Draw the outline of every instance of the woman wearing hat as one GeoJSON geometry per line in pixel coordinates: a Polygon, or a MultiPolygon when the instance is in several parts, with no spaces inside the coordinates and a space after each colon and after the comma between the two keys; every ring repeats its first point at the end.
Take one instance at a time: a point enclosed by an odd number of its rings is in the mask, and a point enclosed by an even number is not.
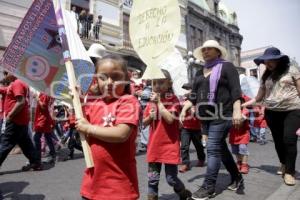
{"type": "Polygon", "coordinates": [[[204,182],[200,189],[193,193],[192,199],[198,200],[205,199],[215,196],[215,186],[219,170],[222,162],[231,175],[231,182],[227,189],[235,191],[243,186],[243,180],[242,176],[239,172],[232,155],[228,148],[226,141],[226,138],[232,125],[238,127],[242,124],[241,103],[241,91],[238,72],[232,63],[224,60],[227,53],[225,48],[219,45],[218,41],[208,40],[203,45],[194,51],[194,56],[200,60],[204,60],[205,64],[202,70],[199,71],[195,81],[193,84],[192,94],[184,104],[180,117],[180,121],[183,122],[187,112],[194,104],[195,106],[203,126],[203,130],[205,134],[208,134],[207,149],[207,170],[204,182]]]}
{"type": "Polygon", "coordinates": [[[288,56],[281,54],[280,50],[274,47],[272,47],[265,50],[264,54],[253,61],[258,65],[262,64],[266,64],[266,69],[262,77],[261,85],[257,95],[255,98],[243,104],[242,106],[247,106],[262,101],[266,108],[265,111],[265,117],[268,125],[272,133],[276,151],[280,161],[281,166],[277,172],[278,175],[283,175],[285,184],[290,185],[295,185],[296,181],[294,176],[295,172],[295,165],[297,154],[297,137],[296,132],[300,127],[300,72],[296,67],[290,66],[290,61],[288,56]]]}

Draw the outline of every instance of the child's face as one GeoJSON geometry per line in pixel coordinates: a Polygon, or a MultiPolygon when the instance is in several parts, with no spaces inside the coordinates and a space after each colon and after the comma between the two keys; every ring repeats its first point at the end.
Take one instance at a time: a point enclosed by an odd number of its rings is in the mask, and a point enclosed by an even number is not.
{"type": "Polygon", "coordinates": [[[97,67],[97,81],[101,94],[106,98],[110,99],[117,98],[122,95],[123,95],[125,87],[125,83],[126,77],[124,71],[123,71],[121,66],[114,62],[109,60],[107,60],[97,67]]]}
{"type": "Polygon", "coordinates": [[[153,91],[156,93],[164,94],[168,92],[171,87],[171,83],[169,79],[156,79],[154,80],[153,81],[153,91]]]}

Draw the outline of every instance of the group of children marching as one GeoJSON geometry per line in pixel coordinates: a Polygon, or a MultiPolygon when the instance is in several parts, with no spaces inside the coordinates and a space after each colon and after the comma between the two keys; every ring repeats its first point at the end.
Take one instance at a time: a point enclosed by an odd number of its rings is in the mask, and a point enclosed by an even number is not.
{"type": "MultiPolygon", "coordinates": [[[[82,182],[81,191],[82,198],[90,200],[99,199],[118,199],[135,200],[139,198],[138,181],[135,156],[136,152],[135,145],[140,121],[144,130],[148,126],[149,136],[147,147],[148,179],[148,200],[157,200],[161,169],[164,164],[167,183],[172,187],[181,200],[189,199],[191,192],[187,189],[182,181],[178,178],[178,166],[180,163],[179,172],[183,173],[191,169],[192,165],[189,156],[189,148],[191,140],[196,148],[198,160],[196,166],[203,167],[205,162],[205,144],[207,136],[201,133],[201,122],[195,117],[197,112],[195,107],[191,110],[185,121],[181,125],[178,119],[184,97],[179,100],[174,93],[172,87],[172,80],[168,71],[164,70],[165,79],[153,80],[152,87],[148,101],[142,105],[143,113],[141,121],[141,106],[138,100],[143,100],[142,93],[138,91],[143,89],[133,84],[124,84],[124,82],[130,83],[130,79],[125,62],[121,57],[109,55],[96,62],[96,75],[89,93],[83,106],[85,118],[76,120],[71,110],[68,131],[64,139],[71,137],[76,130],[85,135],[90,146],[94,163],[94,167],[85,170],[82,182]],[[132,95],[132,90],[136,92],[132,95]]],[[[35,132],[34,138],[36,153],[32,152],[34,147],[30,144],[31,140],[26,140],[27,144],[17,138],[11,145],[19,144],[30,163],[24,170],[41,169],[41,137],[43,133],[50,151],[49,153],[54,160],[56,155],[51,134],[56,126],[47,107],[54,100],[42,93],[40,93],[38,100],[33,127],[35,132]]],[[[249,173],[248,157],[249,153],[247,145],[250,140],[249,108],[243,108],[244,120],[243,126],[239,129],[231,128],[229,141],[232,146],[232,152],[237,156],[237,163],[240,173],[249,173]]],[[[261,116],[255,124],[255,133],[259,133],[257,139],[262,143],[266,143],[263,134],[265,127],[262,108],[256,108],[254,114],[261,116]]],[[[21,92],[19,88],[11,89],[9,85],[4,100],[5,105],[9,101],[8,97],[13,98],[14,104],[18,104],[20,96],[26,97],[28,89],[24,86],[21,92]]],[[[14,123],[18,125],[19,121],[25,120],[25,114],[17,119],[21,112],[27,109],[24,105],[14,116],[10,116],[11,110],[15,109],[14,105],[10,105],[10,109],[4,109],[6,122],[15,119],[14,123]]],[[[6,156],[0,148],[1,165],[6,156]]],[[[185,89],[191,89],[190,85],[185,85],[185,89]]],[[[11,130],[5,130],[3,135],[7,134],[11,130]]],[[[1,144],[6,137],[1,136],[1,144]]],[[[21,125],[28,125],[28,120],[21,125]]],[[[72,150],[69,157],[74,156],[72,150]]],[[[151,85],[147,83],[147,89],[151,85]]],[[[247,96],[242,96],[246,100],[247,96]]]]}

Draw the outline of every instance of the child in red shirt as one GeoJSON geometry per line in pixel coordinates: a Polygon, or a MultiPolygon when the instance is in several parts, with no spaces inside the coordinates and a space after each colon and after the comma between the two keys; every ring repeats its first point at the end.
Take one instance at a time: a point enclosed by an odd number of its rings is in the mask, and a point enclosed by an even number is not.
{"type": "Polygon", "coordinates": [[[41,136],[44,135],[45,139],[50,151],[49,153],[51,157],[49,161],[51,163],[55,163],[56,153],[54,145],[51,134],[53,134],[54,122],[50,114],[49,109],[49,108],[53,102],[53,99],[45,94],[41,92],[38,97],[37,104],[35,112],[34,123],[33,127],[35,132],[34,139],[35,144],[38,155],[38,158],[41,162],[41,136]]]}
{"type": "Polygon", "coordinates": [[[97,81],[101,95],[98,99],[91,101],[84,107],[87,119],[78,119],[76,122],[76,129],[87,136],[89,144],[91,148],[92,156],[94,163],[94,167],[85,170],[81,188],[81,194],[84,199],[95,200],[105,199],[116,200],[137,200],[139,197],[137,173],[135,155],[135,142],[137,134],[137,128],[140,109],[136,97],[130,94],[130,87],[126,64],[120,56],[109,55],[104,57],[97,63],[96,70],[97,81]]]}
{"type": "Polygon", "coordinates": [[[261,105],[257,105],[255,106],[254,107],[254,113],[255,117],[254,121],[253,128],[256,134],[257,138],[257,142],[262,145],[266,144],[267,143],[265,134],[266,132],[267,125],[264,114],[265,110],[265,107],[261,105]]]}
{"type": "MultiPolygon", "coordinates": [[[[248,109],[243,107],[242,112],[243,116],[245,120],[244,121],[242,125],[242,127],[238,128],[232,127],[229,132],[230,133],[229,138],[229,142],[231,145],[232,149],[232,153],[236,155],[237,161],[237,166],[240,172],[244,174],[248,174],[249,171],[248,158],[249,155],[248,146],[247,146],[250,140],[250,130],[249,119],[248,121],[250,115],[248,109]]],[[[250,98],[244,95],[242,95],[244,102],[249,100],[250,98]]]]}
{"type": "Polygon", "coordinates": [[[164,164],[166,177],[168,184],[174,188],[174,190],[179,196],[181,200],[185,200],[191,196],[191,192],[185,189],[185,187],[181,180],[177,177],[178,171],[177,166],[180,162],[179,126],[179,122],[176,118],[180,111],[180,103],[177,97],[172,93],[172,82],[171,77],[168,71],[162,70],[166,78],[162,79],[153,80],[153,91],[150,97],[150,101],[147,105],[144,114],[143,124],[146,126],[150,125],[150,132],[147,150],[148,174],[148,200],[158,200],[158,188],[160,175],[162,164],[164,164]]]}
{"type": "MultiPolygon", "coordinates": [[[[183,122],[181,130],[181,144],[180,148],[181,150],[181,154],[182,164],[179,169],[179,172],[183,173],[191,169],[189,151],[191,141],[192,141],[196,149],[198,160],[197,166],[199,167],[203,167],[204,166],[205,158],[204,148],[201,141],[202,137],[200,120],[196,117],[196,114],[195,107],[192,107],[188,113],[187,112],[187,116],[183,122]]],[[[182,88],[188,90],[188,92],[184,97],[182,104],[187,98],[187,97],[191,92],[192,87],[191,84],[187,83],[182,86],[182,88]]]]}

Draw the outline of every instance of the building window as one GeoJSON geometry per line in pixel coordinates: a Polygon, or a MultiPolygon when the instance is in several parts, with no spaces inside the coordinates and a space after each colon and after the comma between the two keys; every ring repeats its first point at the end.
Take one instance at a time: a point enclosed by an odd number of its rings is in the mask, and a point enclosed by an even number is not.
{"type": "Polygon", "coordinates": [[[203,32],[202,30],[197,28],[194,26],[190,26],[190,44],[191,50],[192,50],[202,45],[203,43],[203,32]]]}
{"type": "Polygon", "coordinates": [[[132,46],[129,34],[129,14],[124,13],[123,16],[123,43],[124,47],[131,48],[132,48],[132,46]]]}
{"type": "Polygon", "coordinates": [[[203,31],[199,29],[197,29],[196,34],[197,47],[202,45],[203,43],[203,31]]]}
{"type": "Polygon", "coordinates": [[[218,14],[218,9],[219,11],[218,7],[218,3],[216,2],[214,2],[214,9],[216,17],[218,14]]]}

